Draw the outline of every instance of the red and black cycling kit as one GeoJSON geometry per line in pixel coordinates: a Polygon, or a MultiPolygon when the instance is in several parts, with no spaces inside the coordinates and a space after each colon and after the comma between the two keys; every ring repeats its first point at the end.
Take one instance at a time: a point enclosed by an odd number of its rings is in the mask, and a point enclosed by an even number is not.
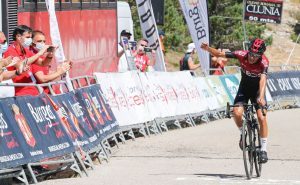
{"type": "Polygon", "coordinates": [[[250,99],[252,103],[256,103],[256,99],[258,98],[259,92],[259,83],[261,74],[263,74],[267,75],[269,63],[269,61],[263,54],[262,56],[257,63],[251,65],[248,61],[248,55],[249,51],[245,50],[237,50],[239,51],[230,52],[226,52],[225,54],[227,58],[237,58],[240,63],[241,70],[242,74],[242,76],[238,92],[234,101],[234,104],[247,103],[248,103],[249,99],[250,99]]]}

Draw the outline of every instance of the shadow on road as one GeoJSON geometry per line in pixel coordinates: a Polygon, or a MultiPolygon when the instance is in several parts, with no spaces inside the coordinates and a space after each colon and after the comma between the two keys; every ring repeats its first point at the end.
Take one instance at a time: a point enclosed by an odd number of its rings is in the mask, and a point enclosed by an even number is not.
{"type": "Polygon", "coordinates": [[[218,178],[216,177],[223,179],[238,179],[243,178],[243,179],[247,178],[243,175],[231,174],[206,174],[202,173],[204,174],[193,174],[199,177],[214,177],[218,178]]]}

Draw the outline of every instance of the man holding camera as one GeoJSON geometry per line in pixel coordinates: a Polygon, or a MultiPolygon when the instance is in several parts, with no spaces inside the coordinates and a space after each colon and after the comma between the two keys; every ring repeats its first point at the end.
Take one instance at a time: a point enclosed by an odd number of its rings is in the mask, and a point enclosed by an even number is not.
{"type": "MultiPolygon", "coordinates": [[[[47,83],[55,80],[63,75],[68,71],[71,69],[71,62],[67,61],[58,66],[57,67],[55,71],[50,71],[51,64],[53,59],[56,48],[54,46],[50,46],[47,50],[47,51],[44,55],[39,58],[43,59],[42,63],[33,63],[31,66],[31,70],[33,74],[37,84],[47,83]]],[[[32,32],[32,41],[33,41],[31,46],[30,49],[33,53],[38,53],[46,44],[46,39],[45,34],[41,31],[37,30],[32,32]]],[[[48,87],[44,87],[44,92],[48,94],[50,93],[48,87]]],[[[55,91],[57,91],[54,93],[59,93],[58,89],[56,87],[55,91]]]]}
{"type": "Polygon", "coordinates": [[[138,42],[137,46],[137,50],[133,53],[134,59],[134,61],[138,70],[142,71],[140,72],[145,72],[149,66],[154,66],[156,61],[156,57],[155,52],[152,48],[147,47],[148,45],[148,40],[146,39],[142,39],[138,42]]]}

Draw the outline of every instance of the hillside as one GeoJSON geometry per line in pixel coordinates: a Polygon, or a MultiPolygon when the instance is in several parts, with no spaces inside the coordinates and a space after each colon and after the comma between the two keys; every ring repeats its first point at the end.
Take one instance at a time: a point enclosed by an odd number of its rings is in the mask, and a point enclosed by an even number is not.
{"type": "MultiPolygon", "coordinates": [[[[298,21],[293,17],[290,15],[294,12],[298,12],[299,15],[300,13],[300,2],[290,1],[292,0],[286,0],[285,2],[284,0],[283,10],[282,23],[279,25],[271,24],[267,24],[268,30],[265,31],[266,36],[271,34],[273,37],[273,44],[267,48],[267,50],[266,54],[270,60],[271,65],[281,65],[286,63],[289,56],[295,44],[290,38],[290,37],[293,32],[292,24],[293,25],[298,21]]],[[[290,59],[290,64],[300,64],[300,44],[297,44],[293,53],[290,59]]]]}

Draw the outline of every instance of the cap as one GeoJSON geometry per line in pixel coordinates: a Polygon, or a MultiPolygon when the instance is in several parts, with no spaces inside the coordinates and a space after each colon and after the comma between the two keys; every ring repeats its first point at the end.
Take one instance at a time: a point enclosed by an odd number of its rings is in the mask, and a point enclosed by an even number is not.
{"type": "Polygon", "coordinates": [[[127,35],[127,34],[131,36],[132,35],[128,29],[125,29],[121,31],[121,35],[127,35]]]}
{"type": "Polygon", "coordinates": [[[195,48],[195,44],[194,43],[190,43],[190,45],[189,43],[187,48],[189,48],[185,51],[188,53],[192,52],[195,48]]]}
{"type": "Polygon", "coordinates": [[[159,35],[161,35],[165,36],[165,35],[164,31],[160,30],[158,30],[159,35]]]}

